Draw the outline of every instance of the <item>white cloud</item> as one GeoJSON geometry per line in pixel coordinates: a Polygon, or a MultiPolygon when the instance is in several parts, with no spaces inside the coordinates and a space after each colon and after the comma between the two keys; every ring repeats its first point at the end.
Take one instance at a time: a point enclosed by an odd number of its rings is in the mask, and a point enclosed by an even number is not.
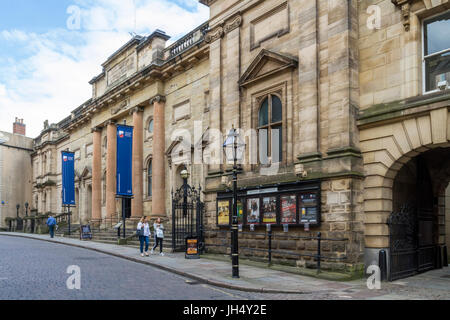
{"type": "MultiPolygon", "coordinates": [[[[87,83],[91,78],[101,72],[101,64],[113,53],[131,38],[128,32],[134,31],[134,17],[133,0],[76,0],[75,4],[81,8],[81,30],[58,29],[42,34],[28,33],[18,30],[0,30],[0,41],[8,41],[8,44],[20,42],[23,47],[19,48],[27,53],[26,58],[18,58],[13,55],[0,57],[0,126],[0,130],[9,131],[16,116],[23,119],[27,126],[27,136],[36,137],[43,128],[43,122],[48,119],[50,123],[56,123],[68,116],[70,112],[91,97],[91,86],[87,83]]],[[[190,6],[188,10],[166,0],[135,0],[137,5],[136,20],[138,34],[148,34],[159,28],[174,38],[180,37],[208,19],[208,8],[197,4],[190,6]]]]}

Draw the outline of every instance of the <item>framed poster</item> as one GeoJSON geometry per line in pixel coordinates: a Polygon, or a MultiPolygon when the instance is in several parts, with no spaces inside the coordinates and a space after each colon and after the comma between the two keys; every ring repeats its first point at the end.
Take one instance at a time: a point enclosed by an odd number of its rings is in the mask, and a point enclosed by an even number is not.
{"type": "Polygon", "coordinates": [[[241,200],[238,200],[237,205],[238,224],[242,224],[244,223],[243,220],[243,205],[241,200]]]}
{"type": "Polygon", "coordinates": [[[259,224],[260,222],[260,199],[258,198],[248,198],[247,201],[247,223],[250,224],[259,224]]]}
{"type": "Polygon", "coordinates": [[[280,216],[281,224],[297,224],[297,197],[294,195],[284,195],[280,197],[281,204],[280,207],[280,216]]]}
{"type": "Polygon", "coordinates": [[[300,210],[300,223],[304,224],[306,223],[315,225],[319,223],[319,209],[318,205],[317,192],[309,192],[300,194],[299,208],[300,210]]]}
{"type": "Polygon", "coordinates": [[[229,225],[230,223],[230,200],[222,200],[218,201],[218,209],[217,224],[220,225],[229,225]]]}
{"type": "Polygon", "coordinates": [[[276,224],[277,222],[277,198],[275,197],[264,197],[263,200],[263,223],[266,224],[276,224]]]}

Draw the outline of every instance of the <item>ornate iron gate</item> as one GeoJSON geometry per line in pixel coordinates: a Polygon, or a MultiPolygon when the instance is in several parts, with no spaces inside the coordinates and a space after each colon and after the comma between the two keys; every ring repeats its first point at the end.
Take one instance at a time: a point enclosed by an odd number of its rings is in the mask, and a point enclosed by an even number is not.
{"type": "Polygon", "coordinates": [[[407,277],[436,268],[436,260],[438,247],[436,239],[437,229],[437,216],[434,211],[434,199],[432,189],[432,184],[426,163],[421,157],[417,157],[417,172],[415,190],[412,191],[412,200],[401,206],[399,211],[392,213],[388,221],[390,236],[390,281],[407,277]]]}
{"type": "Polygon", "coordinates": [[[204,248],[203,218],[204,204],[200,199],[201,187],[197,189],[188,185],[187,183],[187,179],[184,179],[183,186],[174,193],[172,191],[172,251],[186,251],[186,238],[197,238],[199,245],[199,251],[202,252],[204,248]]]}
{"type": "Polygon", "coordinates": [[[416,211],[415,207],[407,203],[406,205],[402,206],[399,212],[392,213],[388,221],[390,232],[390,275],[389,280],[392,281],[416,274],[418,269],[417,262],[417,242],[416,211]]]}

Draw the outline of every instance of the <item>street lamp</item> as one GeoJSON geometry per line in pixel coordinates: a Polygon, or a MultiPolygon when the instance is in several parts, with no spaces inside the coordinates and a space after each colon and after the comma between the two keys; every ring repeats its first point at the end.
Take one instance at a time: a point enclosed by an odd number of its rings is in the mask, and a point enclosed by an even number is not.
{"type": "Polygon", "coordinates": [[[237,202],[237,161],[242,160],[243,156],[243,150],[245,147],[245,143],[242,142],[239,134],[233,125],[223,145],[224,150],[228,161],[233,163],[233,204],[231,233],[232,251],[232,274],[233,278],[239,278],[239,264],[238,241],[238,225],[237,202]]]}
{"type": "Polygon", "coordinates": [[[19,214],[20,204],[18,204],[16,205],[17,213],[17,218],[19,218],[19,214]]]}
{"type": "Polygon", "coordinates": [[[189,172],[185,169],[183,169],[180,173],[180,175],[183,180],[183,215],[186,216],[187,214],[187,201],[188,185],[187,181],[189,177],[189,172]]]}
{"type": "Polygon", "coordinates": [[[27,218],[28,214],[28,209],[29,205],[28,202],[25,202],[26,216],[27,218]]]}

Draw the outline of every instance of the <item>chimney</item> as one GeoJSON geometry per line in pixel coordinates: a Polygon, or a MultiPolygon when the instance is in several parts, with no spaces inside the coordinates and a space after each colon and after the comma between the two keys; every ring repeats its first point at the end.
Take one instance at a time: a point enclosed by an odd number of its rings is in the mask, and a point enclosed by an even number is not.
{"type": "Polygon", "coordinates": [[[20,119],[16,117],[15,120],[15,122],[13,124],[13,133],[16,134],[25,136],[26,134],[26,126],[23,122],[23,119],[20,119]]]}

